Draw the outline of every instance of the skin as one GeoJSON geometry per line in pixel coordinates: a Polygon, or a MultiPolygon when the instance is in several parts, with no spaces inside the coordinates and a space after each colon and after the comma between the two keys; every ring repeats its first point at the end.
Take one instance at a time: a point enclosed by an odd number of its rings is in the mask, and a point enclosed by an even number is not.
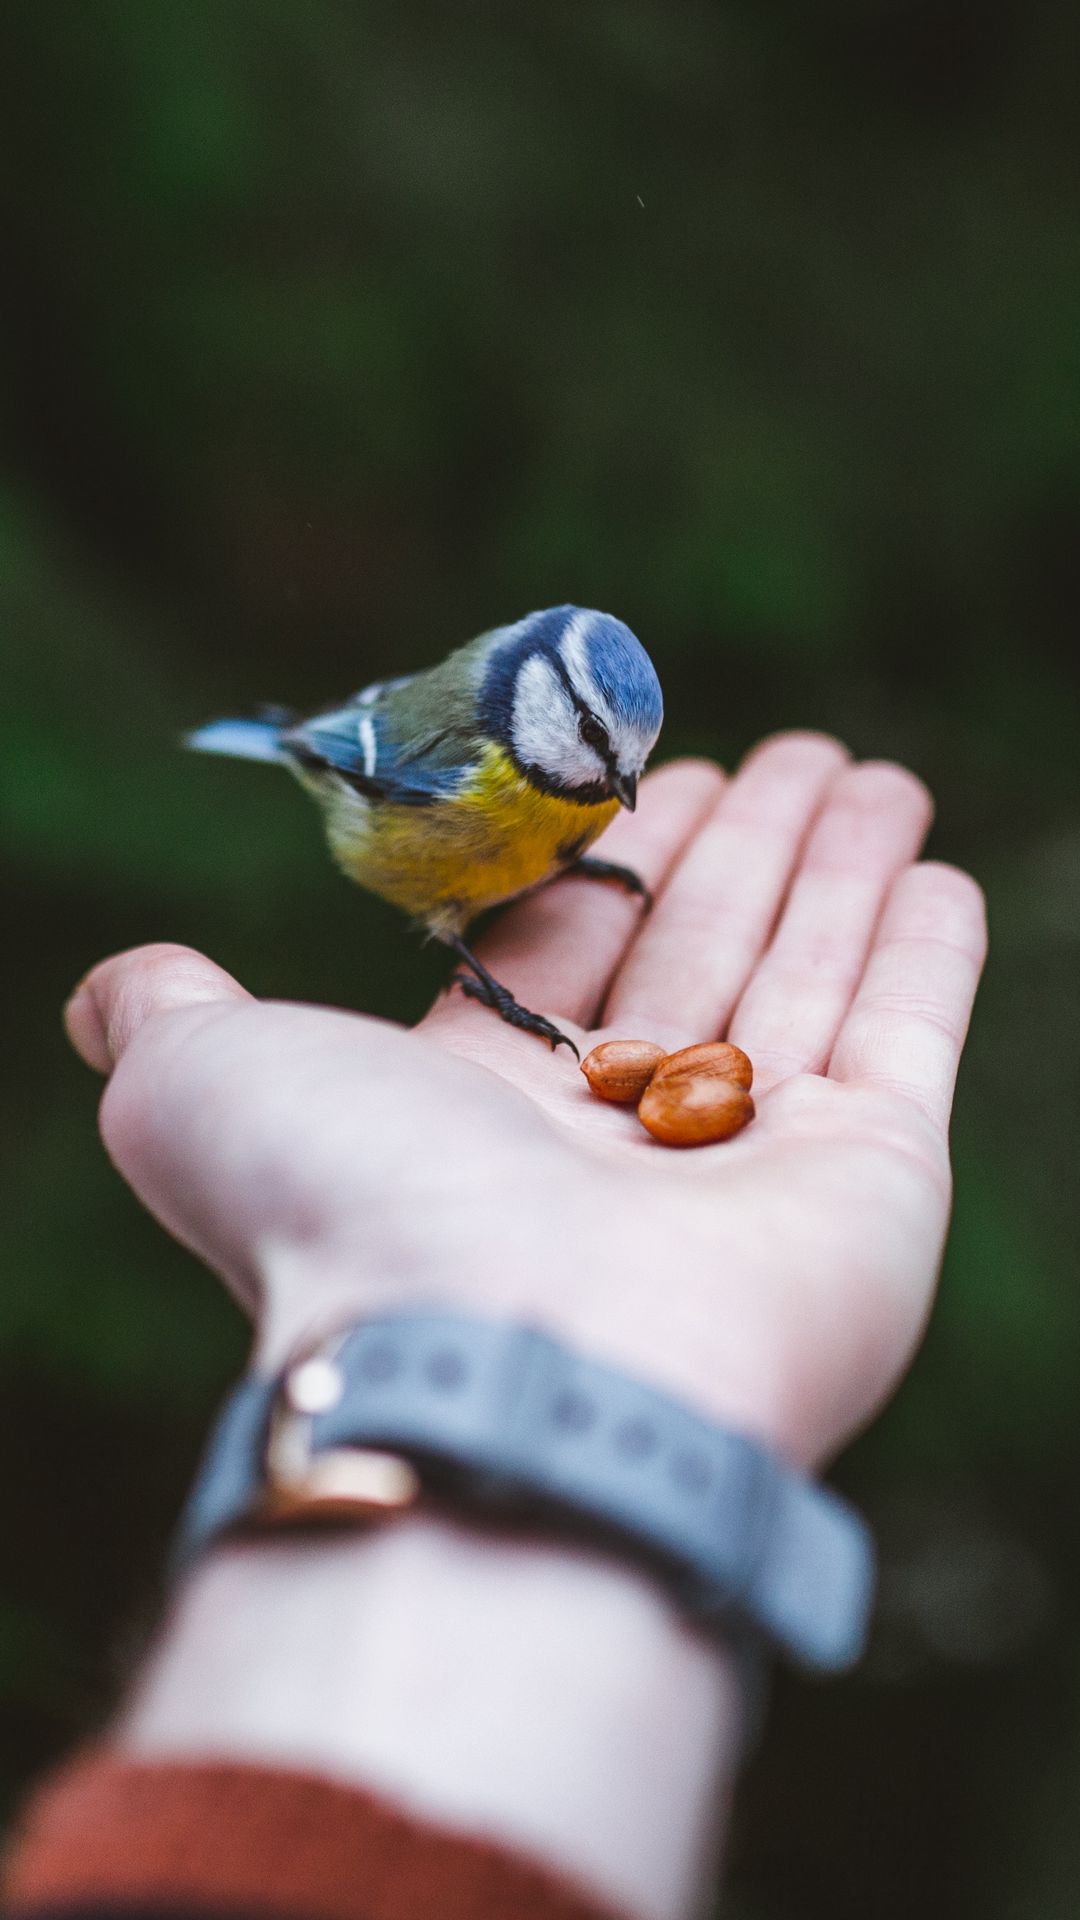
{"type": "MultiPolygon", "coordinates": [[[[493,973],[588,1048],[603,1038],[651,1038],[671,1047],[728,1036],[754,1060],[757,1120],[733,1142],[681,1154],[654,1144],[631,1112],[594,1101],[574,1063],[450,992],[412,1033],[355,1013],[257,1002],[209,960],[175,946],[146,947],[95,967],[68,1004],[67,1030],[84,1059],[109,1076],[100,1118],[108,1153],[147,1207],[219,1274],[255,1320],[257,1364],[276,1367],[299,1341],[373,1308],[434,1301],[543,1321],[562,1337],[756,1435],[803,1467],[817,1469],[883,1404],[913,1355],[929,1309],[951,1203],[947,1131],[955,1075],[986,945],[981,894],[966,874],[918,858],[932,808],[920,782],[889,763],[856,764],[825,736],[791,734],[764,741],[730,779],[703,762],[673,763],[644,781],[637,814],[616,819],[596,851],[636,869],[657,896],[651,916],[612,887],[569,877],[507,911],[479,951],[493,973]]],[[[310,1762],[383,1787],[435,1817],[518,1844],[647,1920],[678,1920],[692,1909],[716,1841],[715,1810],[734,1769],[736,1707],[725,1659],[693,1637],[642,1577],[580,1551],[494,1544],[459,1528],[415,1520],[365,1543],[222,1550],[189,1584],[120,1737],[150,1753],[206,1747],[310,1762]],[[223,1644],[225,1615],[243,1609],[265,1673],[336,1606],[369,1624],[357,1637],[355,1712],[344,1713],[340,1667],[322,1700],[312,1673],[275,1719],[223,1644]],[[409,1679],[428,1656],[443,1680],[412,1717],[409,1679]],[[475,1635],[469,1696],[456,1698],[445,1670],[467,1658],[475,1635]],[[475,1687],[500,1688],[508,1718],[487,1723],[475,1687]],[[644,1714],[651,1730],[647,1762],[633,1740],[644,1714]],[[532,1729],[507,1752],[506,1726],[532,1729]]]]}

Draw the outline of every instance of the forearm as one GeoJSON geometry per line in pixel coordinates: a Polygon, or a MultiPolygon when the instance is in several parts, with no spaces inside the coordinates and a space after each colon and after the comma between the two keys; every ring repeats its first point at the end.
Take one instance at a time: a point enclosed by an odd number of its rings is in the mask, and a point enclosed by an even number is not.
{"type": "Polygon", "coordinates": [[[648,1577],[589,1551],[480,1535],[441,1519],[412,1517],[371,1534],[246,1544],[220,1550],[189,1579],[117,1733],[121,1747],[142,1758],[212,1756],[307,1768],[374,1791],[439,1827],[488,1838],[543,1863],[639,1920],[682,1920],[694,1912],[717,1856],[738,1746],[741,1703],[731,1663],[685,1625],[648,1577]]]}

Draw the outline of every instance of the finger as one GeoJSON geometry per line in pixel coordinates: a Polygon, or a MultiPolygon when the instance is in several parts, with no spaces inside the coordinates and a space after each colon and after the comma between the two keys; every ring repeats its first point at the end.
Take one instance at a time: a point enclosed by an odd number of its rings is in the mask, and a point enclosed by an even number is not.
{"type": "MultiPolygon", "coordinates": [[[[524,1006],[589,1027],[593,1024],[614,968],[643,920],[643,903],[613,882],[568,875],[505,911],[477,947],[478,957],[524,1006]]],[[[712,763],[684,760],[660,768],[643,782],[636,813],[619,815],[590,852],[634,869],[655,895],[683,848],[715,806],[724,777],[712,763]]],[[[456,994],[440,1001],[429,1018],[442,1022],[460,1016],[461,1000],[456,994]]]]}
{"type": "Polygon", "coordinates": [[[77,986],[63,1012],[69,1040],[86,1063],[105,1075],[111,1072],[139,1029],[155,1014],[201,1003],[245,1000],[251,997],[231,976],[203,956],[183,946],[160,943],[126,951],[95,966],[77,986]]]}
{"type": "Polygon", "coordinates": [[[860,1081],[904,1095],[918,1105],[944,1133],[947,1129],[957,1068],[986,951],[985,905],[980,887],[967,873],[929,861],[909,867],[894,884],[859,990],[841,1027],[829,1066],[830,1077],[844,1081],[860,1081]]]}
{"type": "Polygon", "coordinates": [[[677,865],[653,913],[615,979],[604,1012],[604,1025],[647,1035],[657,1022],[676,1022],[691,1038],[706,1039],[725,1029],[732,1010],[770,934],[807,833],[829,789],[848,757],[836,741],[814,734],[786,734],[766,741],[747,758],[677,865]]]}
{"type": "Polygon", "coordinates": [[[933,807],[925,786],[905,769],[885,763],[867,763],[844,770],[832,786],[825,806],[811,832],[776,933],[738,1004],[730,1028],[730,1038],[751,1056],[758,1089],[803,1071],[823,1072],[839,1028],[861,978],[876,924],[893,880],[916,857],[929,827],[933,807]]]}

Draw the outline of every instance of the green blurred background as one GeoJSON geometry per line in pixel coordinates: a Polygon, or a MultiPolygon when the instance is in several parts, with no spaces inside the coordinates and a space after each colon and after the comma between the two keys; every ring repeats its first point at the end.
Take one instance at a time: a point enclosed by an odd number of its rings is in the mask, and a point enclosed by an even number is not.
{"type": "Polygon", "coordinates": [[[662,746],[735,758],[764,730],[809,724],[915,766],[938,795],[933,852],[970,865],[990,893],[993,949],[956,1114],[958,1199],[940,1306],[927,1346],[896,1405],[840,1471],[879,1529],[885,1566],[876,1644],[858,1676],[823,1690],[785,1682],[741,1800],[726,1913],[745,1920],[934,1916],[1058,1920],[1080,1900],[1077,1186],[1080,886],[1076,612],[1080,575],[1080,13],[1042,0],[591,1],[512,8],[357,0],[6,0],[0,19],[0,602],[7,1084],[0,1309],[2,1785],[7,1796],[99,1719],[152,1614],[160,1553],[212,1408],[244,1354],[244,1331],[210,1279],[145,1219],[106,1164],[94,1134],[95,1085],[62,1044],[57,1009],[80,971],[111,948],[162,937],[202,946],[256,990],[415,1017],[444,973],[384,909],[343,885],[323,856],[315,814],[287,781],[177,752],[184,725],[270,698],[305,706],[428,661],[481,627],[563,599],[610,608],[635,626],[659,663],[670,713],[662,746]]]}

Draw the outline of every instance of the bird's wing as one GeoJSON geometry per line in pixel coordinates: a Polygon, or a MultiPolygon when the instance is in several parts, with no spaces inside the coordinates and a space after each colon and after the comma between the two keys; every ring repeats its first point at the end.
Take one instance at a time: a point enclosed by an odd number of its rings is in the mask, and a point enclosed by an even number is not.
{"type": "Polygon", "coordinates": [[[334,773],[371,800],[406,806],[428,806],[456,791],[472,769],[479,745],[475,733],[475,702],[468,687],[458,690],[426,684],[436,680],[437,671],[378,684],[341,709],[315,716],[282,734],[282,748],[304,771],[334,773]]]}

